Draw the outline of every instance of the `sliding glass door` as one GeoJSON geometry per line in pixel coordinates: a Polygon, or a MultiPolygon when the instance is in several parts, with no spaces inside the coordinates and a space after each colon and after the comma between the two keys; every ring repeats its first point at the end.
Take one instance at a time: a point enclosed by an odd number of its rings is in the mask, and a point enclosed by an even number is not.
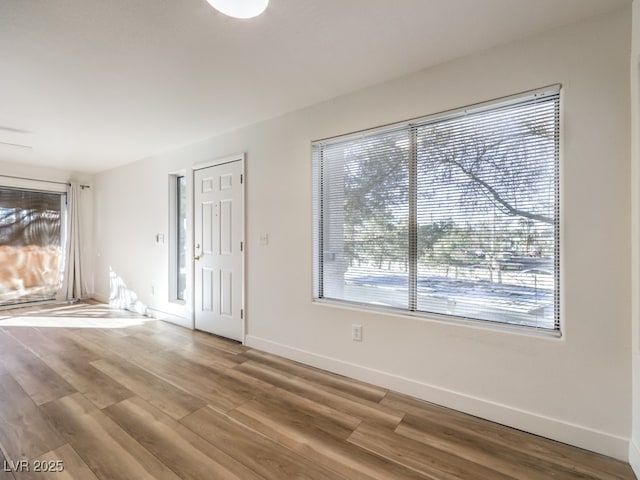
{"type": "Polygon", "coordinates": [[[61,273],[64,263],[64,243],[66,200],[65,194],[0,187],[0,305],[9,305],[54,299],[61,282],[61,273]]]}

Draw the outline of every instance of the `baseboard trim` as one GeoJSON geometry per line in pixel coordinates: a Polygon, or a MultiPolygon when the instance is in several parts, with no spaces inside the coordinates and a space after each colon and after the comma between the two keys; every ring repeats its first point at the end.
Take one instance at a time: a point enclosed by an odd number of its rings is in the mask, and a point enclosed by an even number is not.
{"type": "Polygon", "coordinates": [[[108,304],[109,302],[109,296],[100,294],[98,293],[93,293],[88,296],[102,303],[104,303],[108,304]]]}
{"type": "MultiPolygon", "coordinates": [[[[193,329],[192,320],[173,314],[156,309],[148,307],[146,307],[146,314],[151,317],[172,323],[189,329],[193,329]]],[[[103,303],[109,304],[110,300],[108,296],[103,295],[94,293],[90,297],[103,303]]]]}
{"type": "Polygon", "coordinates": [[[191,319],[186,319],[182,317],[169,313],[159,310],[147,307],[147,315],[154,318],[172,323],[192,330],[192,323],[191,319]]]}
{"type": "Polygon", "coordinates": [[[629,456],[628,460],[637,478],[640,478],[640,445],[633,440],[629,442],[629,456]]]}
{"type": "Polygon", "coordinates": [[[515,428],[622,460],[628,461],[630,448],[628,439],[605,432],[516,408],[389,373],[292,347],[248,334],[245,340],[247,346],[261,350],[342,375],[377,385],[402,393],[515,428]]]}

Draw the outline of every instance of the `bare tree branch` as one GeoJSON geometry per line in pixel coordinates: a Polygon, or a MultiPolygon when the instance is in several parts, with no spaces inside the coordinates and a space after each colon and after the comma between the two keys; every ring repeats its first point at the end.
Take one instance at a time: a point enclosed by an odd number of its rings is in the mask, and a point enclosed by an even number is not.
{"type": "Polygon", "coordinates": [[[523,217],[549,224],[553,225],[554,223],[553,218],[547,216],[525,211],[514,207],[504,200],[496,190],[472,172],[466,172],[463,168],[462,171],[486,190],[496,202],[505,208],[509,214],[523,217]]]}

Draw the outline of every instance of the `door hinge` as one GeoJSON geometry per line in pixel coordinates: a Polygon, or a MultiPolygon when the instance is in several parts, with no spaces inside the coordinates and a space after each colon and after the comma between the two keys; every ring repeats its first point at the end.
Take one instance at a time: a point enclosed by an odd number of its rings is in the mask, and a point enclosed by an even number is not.
{"type": "Polygon", "coordinates": [[[243,319],[244,319],[244,309],[241,309],[240,314],[240,318],[243,319]]]}
{"type": "Polygon", "coordinates": [[[243,184],[243,174],[240,174],[240,183],[243,184]]]}
{"type": "Polygon", "coordinates": [[[241,241],[240,244],[240,250],[242,253],[243,249],[243,243],[245,243],[241,241]]]}

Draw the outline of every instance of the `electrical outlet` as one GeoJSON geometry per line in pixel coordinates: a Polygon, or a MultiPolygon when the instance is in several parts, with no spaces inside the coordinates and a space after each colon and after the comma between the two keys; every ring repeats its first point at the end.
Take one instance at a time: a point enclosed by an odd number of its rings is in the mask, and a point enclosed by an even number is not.
{"type": "Polygon", "coordinates": [[[362,325],[357,324],[353,324],[352,327],[352,340],[355,341],[361,342],[362,340],[362,325]]]}

